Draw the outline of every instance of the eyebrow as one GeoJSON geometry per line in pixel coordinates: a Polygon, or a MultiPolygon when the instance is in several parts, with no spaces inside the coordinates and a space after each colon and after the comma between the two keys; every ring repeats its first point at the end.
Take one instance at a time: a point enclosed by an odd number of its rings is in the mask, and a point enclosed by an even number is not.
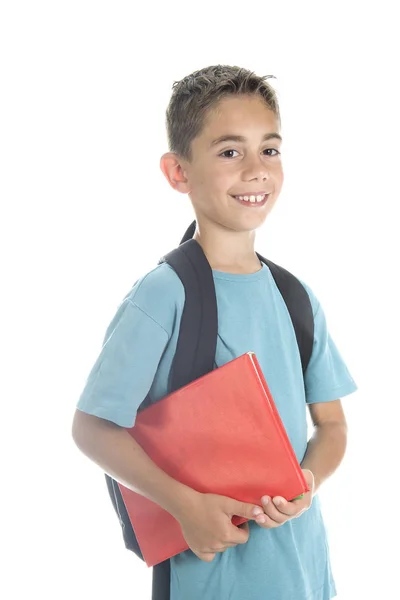
{"type": "MultiPolygon", "coordinates": [[[[228,135],[224,135],[218,138],[211,142],[211,147],[212,147],[224,142],[240,142],[242,143],[246,141],[246,139],[244,136],[229,134],[228,135]]],[[[269,133],[264,136],[262,141],[267,141],[271,139],[276,139],[282,141],[282,136],[274,131],[273,133],[269,133]]]]}

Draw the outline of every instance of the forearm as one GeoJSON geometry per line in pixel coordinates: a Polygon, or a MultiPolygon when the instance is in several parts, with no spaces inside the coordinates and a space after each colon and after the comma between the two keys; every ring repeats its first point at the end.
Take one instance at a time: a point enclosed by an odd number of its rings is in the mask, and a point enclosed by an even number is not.
{"type": "Polygon", "coordinates": [[[328,422],[315,426],[314,432],[308,444],[306,453],[301,466],[304,469],[309,469],[313,473],[315,481],[314,493],[316,493],[324,481],[334,473],[342,461],[345,453],[347,442],[347,428],[345,423],[328,422]]]}
{"type": "Polygon", "coordinates": [[[108,421],[76,411],[72,432],[74,441],[81,451],[113,478],[125,486],[155,502],[177,518],[184,507],[194,499],[195,491],[170,477],[155,464],[126,430],[108,421]]]}

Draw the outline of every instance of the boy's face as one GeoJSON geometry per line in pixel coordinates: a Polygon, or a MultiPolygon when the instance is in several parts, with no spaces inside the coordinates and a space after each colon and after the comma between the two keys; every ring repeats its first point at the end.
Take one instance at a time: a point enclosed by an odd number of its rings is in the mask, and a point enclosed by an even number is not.
{"type": "Polygon", "coordinates": [[[189,193],[199,224],[205,224],[210,221],[230,230],[241,232],[255,230],[263,223],[278,198],[283,182],[283,174],[280,151],[281,143],[277,118],[259,96],[236,96],[222,99],[207,115],[202,131],[192,142],[192,157],[190,161],[179,161],[187,187],[185,191],[189,193]]]}

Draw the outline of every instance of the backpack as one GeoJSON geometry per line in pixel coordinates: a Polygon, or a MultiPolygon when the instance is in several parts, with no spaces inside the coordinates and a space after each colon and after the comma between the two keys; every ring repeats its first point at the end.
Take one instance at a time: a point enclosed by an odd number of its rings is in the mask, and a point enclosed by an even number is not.
{"type": "MultiPolygon", "coordinates": [[[[216,294],[211,267],[201,247],[193,238],[196,225],[195,220],[189,227],[177,248],[160,259],[159,264],[166,263],[172,267],[180,278],[185,290],[185,302],[181,320],[177,346],[168,383],[168,393],[171,393],[214,369],[218,327],[216,294]]],[[[308,294],[301,282],[293,275],[281,267],[266,259],[257,253],[259,260],[267,265],[285,302],[292,321],[298,346],[304,375],[311,357],[314,337],[314,322],[312,309],[308,294]]],[[[141,552],[124,504],[117,482],[106,474],[106,481],[110,497],[121,525],[125,546],[143,560],[141,552]]],[[[170,600],[170,560],[166,561],[153,567],[152,592],[152,600],[170,600]]],[[[151,403],[148,395],[137,410],[141,411],[151,403]]]]}

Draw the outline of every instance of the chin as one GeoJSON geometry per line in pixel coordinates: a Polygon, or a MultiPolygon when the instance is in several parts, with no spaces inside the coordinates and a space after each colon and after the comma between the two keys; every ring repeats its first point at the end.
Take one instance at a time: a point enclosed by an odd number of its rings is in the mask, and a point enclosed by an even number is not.
{"type": "Polygon", "coordinates": [[[244,221],[240,222],[237,221],[233,223],[226,223],[226,228],[230,229],[239,233],[252,232],[257,230],[262,227],[265,222],[266,217],[262,219],[253,220],[245,222],[244,221]]]}
{"type": "Polygon", "coordinates": [[[239,231],[254,231],[258,229],[263,226],[269,215],[270,210],[266,213],[252,216],[246,219],[242,219],[236,222],[237,226],[236,229],[239,231]]]}

